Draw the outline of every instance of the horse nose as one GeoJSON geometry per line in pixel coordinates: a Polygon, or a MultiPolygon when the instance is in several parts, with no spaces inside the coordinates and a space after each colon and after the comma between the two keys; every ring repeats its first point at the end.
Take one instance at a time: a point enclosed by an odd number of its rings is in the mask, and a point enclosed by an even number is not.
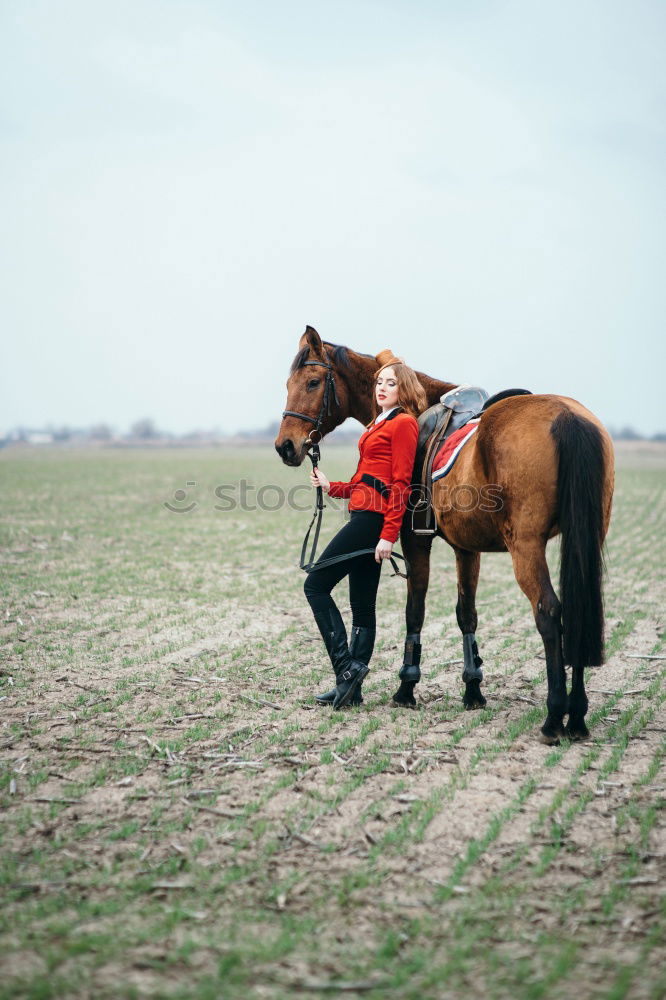
{"type": "Polygon", "coordinates": [[[287,438],[280,445],[276,444],[275,448],[282,460],[287,462],[292,460],[295,454],[295,450],[292,440],[287,438]]]}

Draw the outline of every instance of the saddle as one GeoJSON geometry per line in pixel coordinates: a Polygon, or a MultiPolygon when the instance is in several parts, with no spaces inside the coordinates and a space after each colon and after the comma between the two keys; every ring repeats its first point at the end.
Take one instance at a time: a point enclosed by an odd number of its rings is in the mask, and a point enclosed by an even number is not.
{"type": "Polygon", "coordinates": [[[432,472],[434,460],[445,441],[457,430],[461,428],[469,421],[478,417],[495,403],[510,396],[531,394],[529,390],[517,389],[504,390],[491,396],[483,388],[464,384],[444,394],[437,403],[425,410],[418,418],[419,429],[410,503],[412,514],[412,531],[418,535],[434,535],[437,531],[432,504],[432,472]]]}

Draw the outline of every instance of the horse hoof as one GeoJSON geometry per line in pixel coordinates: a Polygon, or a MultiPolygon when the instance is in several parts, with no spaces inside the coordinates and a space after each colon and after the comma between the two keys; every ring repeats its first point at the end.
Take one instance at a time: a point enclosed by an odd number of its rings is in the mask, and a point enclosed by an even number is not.
{"type": "Polygon", "coordinates": [[[415,709],[417,705],[414,695],[415,682],[402,680],[400,686],[393,696],[393,704],[399,707],[415,709]]]}
{"type": "Polygon", "coordinates": [[[590,734],[585,724],[581,722],[573,725],[569,722],[564,731],[564,735],[570,740],[576,742],[588,740],[590,738],[590,734]]]}
{"type": "Polygon", "coordinates": [[[475,679],[470,681],[466,682],[465,689],[462,700],[466,710],[476,710],[486,707],[486,700],[480,689],[480,680],[475,679]]]}
{"type": "Polygon", "coordinates": [[[417,705],[416,701],[413,695],[407,695],[398,691],[393,696],[392,703],[398,707],[405,708],[416,709],[417,705]]]}
{"type": "Polygon", "coordinates": [[[551,729],[545,730],[543,727],[538,734],[538,741],[547,746],[559,746],[561,736],[565,734],[561,731],[556,731],[551,729]]]}
{"type": "Polygon", "coordinates": [[[462,698],[463,704],[466,710],[477,710],[486,707],[486,700],[480,690],[480,683],[477,679],[466,684],[465,691],[462,698]]]}
{"type": "Polygon", "coordinates": [[[411,700],[398,700],[393,697],[392,702],[396,707],[411,709],[414,710],[418,707],[417,706],[416,700],[412,698],[411,700]]]}
{"type": "Polygon", "coordinates": [[[485,698],[480,694],[473,698],[469,698],[464,695],[462,700],[466,711],[469,711],[483,709],[487,703],[485,698]]]}

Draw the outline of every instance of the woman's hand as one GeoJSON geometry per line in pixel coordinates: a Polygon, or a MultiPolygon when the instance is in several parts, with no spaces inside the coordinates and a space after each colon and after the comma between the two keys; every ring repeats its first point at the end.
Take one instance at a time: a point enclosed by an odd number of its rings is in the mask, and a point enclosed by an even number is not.
{"type": "Polygon", "coordinates": [[[376,561],[381,563],[382,560],[389,558],[392,554],[393,544],[385,539],[380,538],[375,550],[375,557],[376,561]]]}
{"type": "Polygon", "coordinates": [[[328,493],[330,487],[330,483],[319,467],[314,467],[310,474],[310,478],[312,486],[315,487],[321,486],[324,492],[328,493]]]}

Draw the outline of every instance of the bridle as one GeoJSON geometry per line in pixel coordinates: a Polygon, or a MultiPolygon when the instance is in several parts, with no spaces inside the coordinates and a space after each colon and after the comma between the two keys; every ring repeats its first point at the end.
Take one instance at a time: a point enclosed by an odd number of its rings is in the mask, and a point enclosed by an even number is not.
{"type": "MultiPolygon", "coordinates": [[[[320,457],[319,443],[322,437],[321,427],[325,414],[331,416],[331,395],[340,409],[340,403],[336,389],[332,366],[329,362],[310,360],[303,362],[302,366],[321,366],[327,369],[323,396],[318,416],[315,418],[307,414],[287,410],[283,411],[283,417],[291,416],[313,423],[314,427],[306,441],[308,448],[306,453],[312,462],[313,469],[317,467],[320,457]]],[[[374,554],[374,549],[370,548],[358,550],[315,562],[315,557],[324,507],[322,486],[317,486],[316,491],[316,503],[313,516],[303,542],[300,561],[300,568],[307,572],[328,567],[333,564],[364,554],[374,554]],[[317,521],[314,538],[308,558],[306,554],[309,536],[315,520],[317,521]]],[[[392,575],[406,578],[409,573],[409,565],[405,557],[395,551],[389,558],[394,571],[392,575]],[[407,573],[400,573],[395,558],[403,559],[407,573]]]]}
{"type": "Polygon", "coordinates": [[[327,369],[321,406],[317,417],[315,418],[307,414],[288,410],[283,411],[283,417],[292,416],[313,423],[315,428],[311,431],[306,443],[315,447],[321,439],[321,426],[325,415],[331,416],[331,394],[336,404],[340,409],[340,402],[338,396],[333,373],[333,366],[328,362],[316,360],[303,361],[303,366],[321,366],[327,369]],[[317,436],[315,441],[312,436],[314,432],[317,436]]]}

